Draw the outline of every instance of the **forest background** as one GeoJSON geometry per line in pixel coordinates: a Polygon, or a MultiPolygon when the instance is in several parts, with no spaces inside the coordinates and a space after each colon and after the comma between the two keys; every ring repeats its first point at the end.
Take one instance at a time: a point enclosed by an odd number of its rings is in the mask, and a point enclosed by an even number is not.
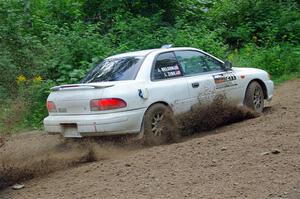
{"type": "Polygon", "coordinates": [[[42,120],[47,114],[45,103],[50,87],[61,84],[78,82],[90,68],[108,56],[123,52],[154,48],[158,48],[164,44],[172,44],[176,46],[188,46],[202,49],[222,59],[231,61],[235,66],[261,68],[269,72],[276,84],[289,79],[300,77],[300,1],[290,0],[146,0],[1,0],[0,5],[0,133],[11,133],[26,129],[42,128],[42,120]]]}

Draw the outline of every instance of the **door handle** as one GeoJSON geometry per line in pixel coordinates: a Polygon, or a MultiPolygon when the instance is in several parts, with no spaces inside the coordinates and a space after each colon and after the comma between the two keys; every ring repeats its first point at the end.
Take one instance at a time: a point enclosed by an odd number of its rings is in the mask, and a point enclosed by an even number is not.
{"type": "Polygon", "coordinates": [[[193,83],[192,82],[192,87],[195,88],[199,87],[199,83],[197,82],[193,83]]]}

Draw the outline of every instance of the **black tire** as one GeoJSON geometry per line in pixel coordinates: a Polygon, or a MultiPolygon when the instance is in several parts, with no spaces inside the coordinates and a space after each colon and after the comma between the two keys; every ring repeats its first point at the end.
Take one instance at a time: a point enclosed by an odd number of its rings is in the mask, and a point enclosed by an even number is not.
{"type": "Polygon", "coordinates": [[[144,143],[147,145],[160,145],[166,143],[166,142],[171,140],[172,137],[175,137],[171,134],[175,132],[175,125],[173,117],[172,112],[169,107],[163,104],[153,104],[147,111],[144,116],[144,143]]]}
{"type": "Polygon", "coordinates": [[[264,95],[263,90],[261,86],[257,81],[254,81],[249,84],[245,94],[244,105],[252,111],[257,114],[261,114],[263,112],[264,104],[264,95]]]}

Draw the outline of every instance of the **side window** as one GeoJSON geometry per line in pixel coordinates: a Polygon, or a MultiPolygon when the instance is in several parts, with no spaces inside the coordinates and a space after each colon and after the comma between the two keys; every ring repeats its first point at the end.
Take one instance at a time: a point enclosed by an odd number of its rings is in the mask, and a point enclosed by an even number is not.
{"type": "Polygon", "coordinates": [[[209,71],[216,71],[223,70],[223,64],[219,61],[209,56],[205,55],[206,63],[209,71]]]}
{"type": "Polygon", "coordinates": [[[175,51],[175,54],[182,68],[184,74],[187,75],[191,75],[196,74],[213,71],[222,70],[222,63],[200,52],[196,51],[175,51]]]}
{"type": "Polygon", "coordinates": [[[175,56],[173,52],[166,52],[168,53],[163,53],[158,55],[155,62],[154,69],[152,73],[152,79],[158,80],[161,79],[166,79],[175,77],[182,76],[182,73],[178,64],[175,56]]]}

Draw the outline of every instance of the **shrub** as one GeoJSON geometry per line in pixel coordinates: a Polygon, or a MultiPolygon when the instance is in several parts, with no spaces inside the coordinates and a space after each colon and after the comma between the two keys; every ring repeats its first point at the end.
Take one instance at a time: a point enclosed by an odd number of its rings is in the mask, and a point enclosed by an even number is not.
{"type": "Polygon", "coordinates": [[[300,46],[296,46],[289,44],[279,44],[273,47],[259,47],[254,44],[248,44],[243,48],[238,51],[235,51],[228,55],[228,59],[238,66],[250,67],[254,67],[263,69],[267,71],[271,74],[274,79],[279,78],[282,76],[292,74],[296,74],[300,73],[300,46]]]}

